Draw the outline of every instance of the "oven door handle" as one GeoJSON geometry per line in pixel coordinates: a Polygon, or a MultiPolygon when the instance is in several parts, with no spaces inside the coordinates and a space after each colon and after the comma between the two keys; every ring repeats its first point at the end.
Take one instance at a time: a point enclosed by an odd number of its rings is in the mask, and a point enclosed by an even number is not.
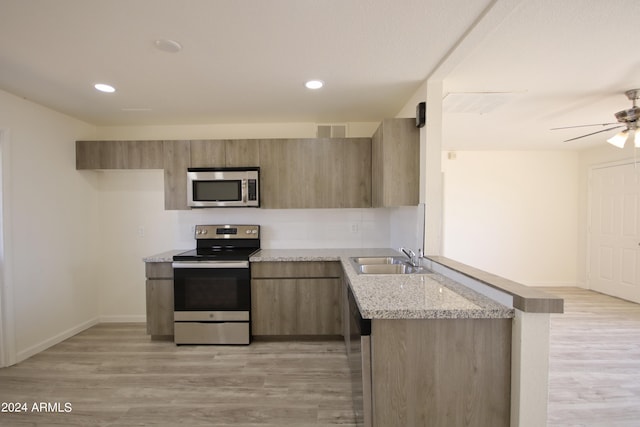
{"type": "Polygon", "coordinates": [[[175,269],[245,269],[249,268],[249,261],[191,261],[193,262],[185,261],[181,261],[179,262],[173,262],[171,266],[175,269]]]}

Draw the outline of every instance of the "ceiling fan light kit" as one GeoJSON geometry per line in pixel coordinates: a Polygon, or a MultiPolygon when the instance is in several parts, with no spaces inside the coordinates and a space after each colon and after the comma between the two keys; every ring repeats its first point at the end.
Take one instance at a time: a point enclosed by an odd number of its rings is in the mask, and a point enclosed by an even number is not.
{"type": "MultiPolygon", "coordinates": [[[[623,127],[627,128],[607,140],[607,142],[619,148],[624,148],[627,141],[633,140],[636,148],[640,148],[640,132],[638,129],[638,121],[640,118],[640,107],[636,106],[636,102],[640,97],[640,89],[633,89],[625,92],[625,94],[632,103],[632,107],[628,109],[620,111],[614,114],[617,120],[621,125],[590,133],[564,141],[567,142],[593,135],[599,133],[604,132],[623,127]]],[[[554,128],[551,130],[593,126],[607,126],[615,123],[600,124],[573,126],[558,128],[554,128]]]]}
{"type": "Polygon", "coordinates": [[[640,148],[640,133],[637,128],[630,128],[627,130],[625,130],[608,139],[607,138],[607,142],[619,148],[624,148],[627,141],[634,140],[634,144],[636,148],[640,148]]]}
{"type": "Polygon", "coordinates": [[[607,142],[616,147],[620,148],[624,148],[626,142],[628,137],[628,131],[626,130],[619,133],[608,139],[607,138],[607,142]]]}

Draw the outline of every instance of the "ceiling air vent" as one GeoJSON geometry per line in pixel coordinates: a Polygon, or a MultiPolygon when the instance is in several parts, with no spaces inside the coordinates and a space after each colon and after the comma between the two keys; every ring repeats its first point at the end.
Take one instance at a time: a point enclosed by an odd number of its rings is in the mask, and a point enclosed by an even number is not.
{"type": "Polygon", "coordinates": [[[327,125],[323,124],[317,126],[317,138],[342,138],[346,137],[346,124],[327,125]]]}

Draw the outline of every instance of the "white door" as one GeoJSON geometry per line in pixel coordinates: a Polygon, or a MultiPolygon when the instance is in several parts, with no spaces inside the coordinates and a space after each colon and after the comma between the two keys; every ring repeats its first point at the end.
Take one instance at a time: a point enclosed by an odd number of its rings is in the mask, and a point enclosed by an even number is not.
{"type": "Polygon", "coordinates": [[[640,303],[640,165],[626,164],[592,169],[590,192],[589,263],[589,286],[592,290],[640,303]]]}

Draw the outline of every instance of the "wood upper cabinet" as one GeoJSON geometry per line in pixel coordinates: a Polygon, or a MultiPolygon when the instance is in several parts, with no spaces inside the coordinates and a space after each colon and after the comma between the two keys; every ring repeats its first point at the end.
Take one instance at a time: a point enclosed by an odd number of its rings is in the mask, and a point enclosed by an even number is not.
{"type": "Polygon", "coordinates": [[[187,199],[187,170],[190,166],[190,141],[164,141],[163,149],[164,159],[164,181],[165,203],[165,210],[188,210],[187,199]]]}
{"type": "Polygon", "coordinates": [[[259,144],[258,140],[191,140],[191,167],[254,167],[259,166],[259,144]]]}
{"type": "Polygon", "coordinates": [[[187,168],[192,167],[260,167],[261,193],[261,206],[265,208],[366,208],[372,206],[372,138],[309,138],[311,139],[227,140],[122,141],[76,141],[76,169],[164,169],[165,210],[187,210],[187,168]]]}
{"type": "Polygon", "coordinates": [[[76,169],[80,170],[91,169],[163,169],[163,141],[150,140],[148,141],[76,141],[76,169]]]}
{"type": "Polygon", "coordinates": [[[415,125],[415,119],[385,119],[377,130],[372,139],[372,207],[407,206],[417,206],[419,202],[420,150],[420,137],[419,130],[415,125]]]}
{"type": "Polygon", "coordinates": [[[225,141],[221,140],[190,140],[190,167],[223,167],[226,165],[225,158],[225,141]]]}
{"type": "Polygon", "coordinates": [[[227,167],[253,167],[260,166],[260,156],[259,151],[260,147],[259,140],[253,139],[240,139],[238,140],[225,140],[225,163],[227,167]]]}
{"type": "Polygon", "coordinates": [[[262,206],[266,208],[351,208],[371,206],[371,138],[336,138],[334,139],[276,139],[260,141],[260,151],[262,206]]]}
{"type": "Polygon", "coordinates": [[[252,331],[254,335],[338,335],[342,334],[341,323],[341,267],[339,262],[262,262],[252,264],[252,331]]]}

